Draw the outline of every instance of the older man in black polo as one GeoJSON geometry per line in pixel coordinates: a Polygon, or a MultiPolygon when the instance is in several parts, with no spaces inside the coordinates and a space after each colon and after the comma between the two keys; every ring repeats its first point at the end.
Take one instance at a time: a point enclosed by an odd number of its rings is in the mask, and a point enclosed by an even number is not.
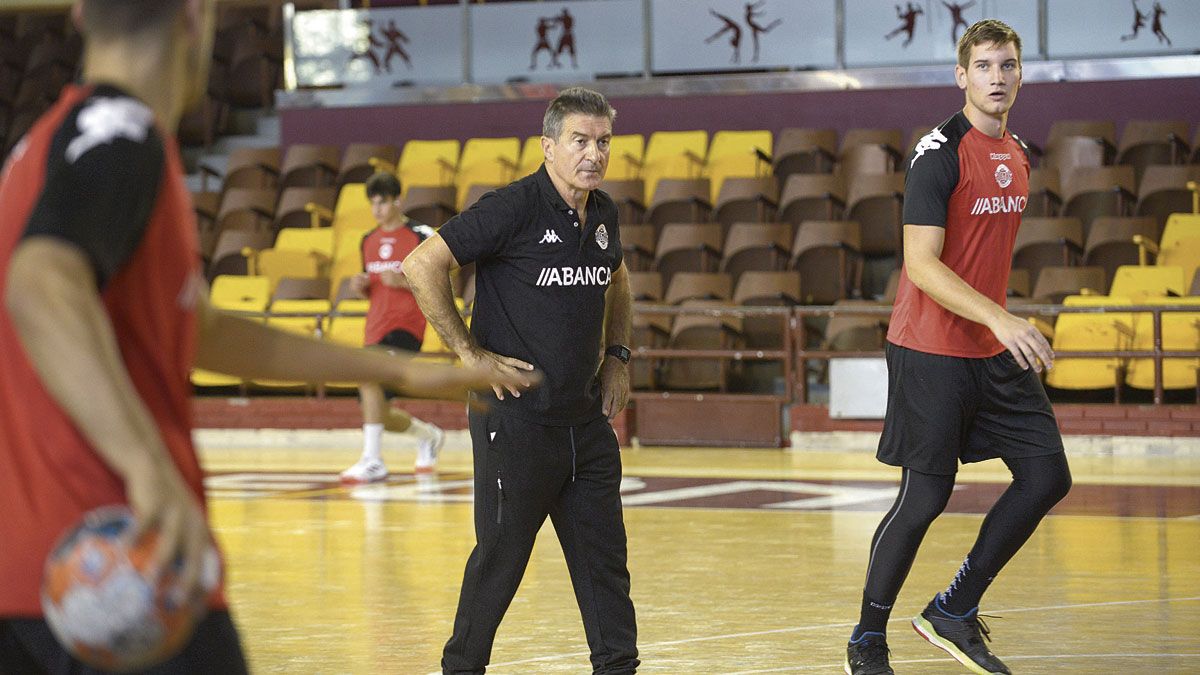
{"type": "Polygon", "coordinates": [[[476,546],[467,563],[453,633],[443,652],[443,673],[482,673],[489,660],[495,632],[520,583],[538,531],[550,516],[567,562],[588,639],[594,673],[634,673],[639,663],[620,495],[621,460],[611,421],[627,400],[631,298],[627,269],[623,264],[615,203],[598,188],[607,168],[614,112],[602,95],[580,87],[562,91],[549,105],[543,123],[544,165],[537,172],[486,195],[418,247],[403,264],[419,305],[447,345],[467,364],[484,364],[501,373],[541,370],[545,377],[541,388],[525,392],[497,387],[468,413],[474,453],[476,546]],[[448,272],[473,261],[477,266],[475,307],[470,332],[455,309],[448,272]]]}

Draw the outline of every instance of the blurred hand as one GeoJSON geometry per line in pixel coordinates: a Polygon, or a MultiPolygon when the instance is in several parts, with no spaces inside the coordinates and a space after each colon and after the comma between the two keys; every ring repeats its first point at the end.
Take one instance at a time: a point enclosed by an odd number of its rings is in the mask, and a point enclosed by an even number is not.
{"type": "Polygon", "coordinates": [[[384,270],[380,272],[380,282],[387,287],[394,288],[402,287],[404,282],[404,277],[402,272],[393,270],[384,270]]]}
{"type": "Polygon", "coordinates": [[[360,296],[365,296],[369,281],[369,276],[365,273],[361,273],[350,277],[350,290],[360,296]]]}
{"type": "MultiPolygon", "coordinates": [[[[203,588],[201,574],[204,558],[211,545],[207,523],[199,504],[177,469],[169,460],[154,460],[153,466],[126,477],[126,491],[130,506],[136,518],[136,528],[131,535],[131,543],[138,540],[152,530],[157,530],[159,539],[150,567],[155,578],[170,568],[176,558],[182,559],[182,566],[179,572],[179,585],[189,598],[207,594],[209,589],[203,588]]],[[[164,448],[161,456],[170,457],[164,448]]]]}
{"type": "Polygon", "coordinates": [[[602,410],[610,423],[627,404],[629,391],[629,378],[627,365],[616,358],[605,356],[600,370],[601,384],[602,410]]]}
{"type": "Polygon", "coordinates": [[[464,361],[462,366],[425,362],[402,356],[397,358],[407,358],[404,376],[397,386],[403,393],[418,397],[452,400],[465,399],[469,391],[484,390],[490,386],[502,400],[505,389],[518,398],[521,392],[535,386],[541,382],[542,376],[529,364],[483,351],[487,356],[464,361]]]}
{"type": "Polygon", "coordinates": [[[1012,354],[1022,369],[1034,368],[1035,372],[1042,372],[1043,365],[1047,370],[1052,368],[1054,357],[1052,349],[1046,339],[1031,322],[1006,312],[988,325],[996,337],[1012,354]]]}

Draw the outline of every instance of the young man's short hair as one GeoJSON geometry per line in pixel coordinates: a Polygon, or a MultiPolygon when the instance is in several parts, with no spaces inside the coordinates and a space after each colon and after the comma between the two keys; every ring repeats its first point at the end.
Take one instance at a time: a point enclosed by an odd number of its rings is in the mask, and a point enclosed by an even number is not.
{"type": "Polygon", "coordinates": [[[957,47],[958,65],[967,69],[973,47],[982,44],[993,44],[1000,46],[1011,43],[1016,47],[1018,65],[1021,60],[1021,38],[1013,28],[1001,21],[994,19],[984,19],[974,24],[967,29],[960,38],[957,47]]]}
{"type": "Polygon", "coordinates": [[[399,181],[395,175],[387,172],[377,172],[368,179],[365,184],[366,194],[368,199],[372,199],[377,196],[394,199],[400,196],[401,192],[401,186],[399,181]]]}
{"type": "Polygon", "coordinates": [[[83,3],[82,20],[84,33],[95,36],[118,37],[125,35],[134,35],[167,25],[170,21],[185,4],[185,0],[88,0],[83,3]]]}
{"type": "Polygon", "coordinates": [[[606,117],[610,123],[615,119],[616,112],[609,104],[604,96],[598,92],[581,87],[573,87],[561,91],[549,105],[543,119],[543,136],[557,140],[562,132],[564,119],[571,114],[580,114],[597,117],[606,117]]]}

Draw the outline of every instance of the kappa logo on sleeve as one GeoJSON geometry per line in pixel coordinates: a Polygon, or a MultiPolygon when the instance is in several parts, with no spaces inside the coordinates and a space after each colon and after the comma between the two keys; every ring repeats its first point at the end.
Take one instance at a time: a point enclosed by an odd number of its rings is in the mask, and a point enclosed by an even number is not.
{"type": "Polygon", "coordinates": [[[936,150],[940,148],[942,144],[949,140],[939,129],[935,128],[920,139],[914,149],[914,156],[910,164],[910,169],[914,164],[927,150],[936,150]]]}
{"type": "Polygon", "coordinates": [[[111,142],[118,138],[125,138],[138,143],[145,141],[153,121],[153,113],[147,106],[131,98],[97,97],[88,102],[78,115],[77,124],[80,134],[69,143],[65,153],[67,161],[73,164],[82,156],[95,147],[111,142]]]}

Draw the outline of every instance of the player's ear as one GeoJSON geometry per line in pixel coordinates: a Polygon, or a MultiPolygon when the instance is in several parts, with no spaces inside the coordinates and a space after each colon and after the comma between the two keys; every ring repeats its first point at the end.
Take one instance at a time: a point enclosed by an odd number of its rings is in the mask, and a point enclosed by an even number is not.
{"type": "Polygon", "coordinates": [[[955,65],[955,78],[958,88],[966,91],[967,85],[967,76],[966,69],[960,65],[955,65]]]}
{"type": "Polygon", "coordinates": [[[543,151],[544,159],[548,162],[553,160],[553,149],[554,141],[548,137],[543,135],[541,138],[541,144],[543,151]]]}
{"type": "Polygon", "coordinates": [[[83,20],[83,6],[86,0],[79,0],[73,4],[70,11],[72,23],[78,32],[85,34],[83,20]]]}

